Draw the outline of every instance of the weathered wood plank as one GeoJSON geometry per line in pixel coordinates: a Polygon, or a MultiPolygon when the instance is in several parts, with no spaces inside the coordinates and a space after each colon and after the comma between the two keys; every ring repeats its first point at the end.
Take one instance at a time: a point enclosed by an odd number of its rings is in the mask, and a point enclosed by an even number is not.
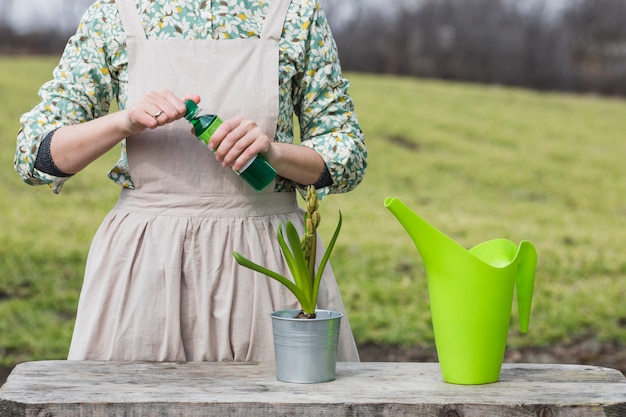
{"type": "Polygon", "coordinates": [[[67,417],[80,416],[183,416],[187,417],[226,416],[300,416],[307,417],[330,416],[441,416],[452,417],[505,416],[509,417],[610,416],[626,416],[626,378],[616,369],[577,365],[504,364],[499,383],[477,386],[448,385],[442,381],[438,363],[339,363],[337,369],[337,381],[312,385],[289,384],[276,381],[274,364],[224,363],[170,363],[41,361],[18,365],[0,390],[0,416],[12,417],[23,416],[67,417]]]}

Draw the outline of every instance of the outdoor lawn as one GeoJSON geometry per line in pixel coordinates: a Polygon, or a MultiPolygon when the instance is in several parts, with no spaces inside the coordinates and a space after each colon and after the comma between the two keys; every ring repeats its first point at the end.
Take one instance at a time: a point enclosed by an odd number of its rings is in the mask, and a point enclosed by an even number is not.
{"type": "MultiPolygon", "coordinates": [[[[626,344],[626,163],[626,101],[617,99],[388,76],[350,73],[351,91],[369,148],[369,166],[365,180],[355,191],[344,195],[333,195],[322,200],[321,237],[329,240],[340,208],[344,226],[331,260],[358,344],[368,344],[430,347],[434,345],[423,262],[407,233],[383,204],[386,197],[397,197],[447,235],[468,248],[491,238],[532,241],[537,248],[539,259],[529,334],[520,335],[514,302],[509,348],[542,347],[585,339],[624,348],[626,344]]],[[[12,167],[20,115],[37,103],[37,88],[49,78],[57,57],[19,58],[0,56],[0,188],[0,355],[0,366],[9,367],[21,361],[66,358],[86,257],[91,238],[105,214],[115,203],[119,190],[105,175],[119,155],[117,149],[66,183],[63,193],[55,195],[46,187],[25,186],[12,167]]]]}

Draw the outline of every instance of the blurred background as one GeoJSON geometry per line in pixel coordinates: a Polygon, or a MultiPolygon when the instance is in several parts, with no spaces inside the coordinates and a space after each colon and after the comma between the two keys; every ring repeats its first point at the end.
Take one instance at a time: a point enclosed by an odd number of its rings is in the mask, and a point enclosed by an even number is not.
{"type": "MultiPolygon", "coordinates": [[[[320,0],[329,19],[340,51],[344,71],[393,74],[524,87],[544,90],[581,91],[623,96],[626,92],[626,1],[619,0],[320,0]]],[[[59,54],[83,13],[93,0],[0,0],[0,54],[59,54]]]]}

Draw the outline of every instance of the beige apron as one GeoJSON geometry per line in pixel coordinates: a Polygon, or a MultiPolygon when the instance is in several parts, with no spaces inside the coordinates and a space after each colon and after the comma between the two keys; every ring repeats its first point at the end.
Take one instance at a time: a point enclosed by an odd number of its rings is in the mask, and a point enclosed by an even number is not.
{"type": "MultiPolygon", "coordinates": [[[[295,193],[275,193],[272,184],[262,192],[256,192],[232,171],[218,163],[211,151],[191,134],[191,126],[184,119],[153,130],[148,130],[127,139],[128,161],[135,190],[123,189],[117,205],[103,221],[90,248],[69,359],[176,361],[270,361],[274,359],[270,311],[298,307],[294,297],[275,281],[240,266],[233,260],[232,251],[236,250],[256,261],[289,276],[276,240],[276,229],[282,221],[290,220],[297,225],[302,224],[302,213],[297,204],[295,193]]],[[[271,138],[275,133],[278,116],[278,44],[290,0],[271,0],[261,38],[221,40],[146,39],[134,0],[118,0],[117,4],[126,34],[129,60],[128,107],[140,99],[146,92],[165,87],[180,96],[194,92],[202,97],[200,107],[225,119],[239,115],[255,121],[271,138]]],[[[319,308],[345,311],[331,268],[327,267],[320,294],[319,308]]],[[[342,322],[339,361],[358,361],[358,356],[347,318],[342,322]]]]}

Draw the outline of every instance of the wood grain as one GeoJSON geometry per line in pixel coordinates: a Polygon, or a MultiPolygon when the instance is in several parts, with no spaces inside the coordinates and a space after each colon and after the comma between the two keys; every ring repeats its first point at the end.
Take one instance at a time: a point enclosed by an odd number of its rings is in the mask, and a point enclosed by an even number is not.
{"type": "Polygon", "coordinates": [[[53,417],[94,416],[182,416],[186,417],[227,416],[300,416],[304,417],[333,416],[437,416],[452,417],[505,416],[509,417],[608,416],[626,416],[626,379],[621,372],[608,368],[578,365],[524,364],[504,364],[499,383],[483,385],[466,386],[443,383],[438,363],[338,363],[337,380],[328,383],[309,385],[283,383],[276,380],[274,364],[232,363],[166,363],[67,361],[24,362],[16,367],[0,391],[0,416],[12,417],[23,416],[53,417]]]}

